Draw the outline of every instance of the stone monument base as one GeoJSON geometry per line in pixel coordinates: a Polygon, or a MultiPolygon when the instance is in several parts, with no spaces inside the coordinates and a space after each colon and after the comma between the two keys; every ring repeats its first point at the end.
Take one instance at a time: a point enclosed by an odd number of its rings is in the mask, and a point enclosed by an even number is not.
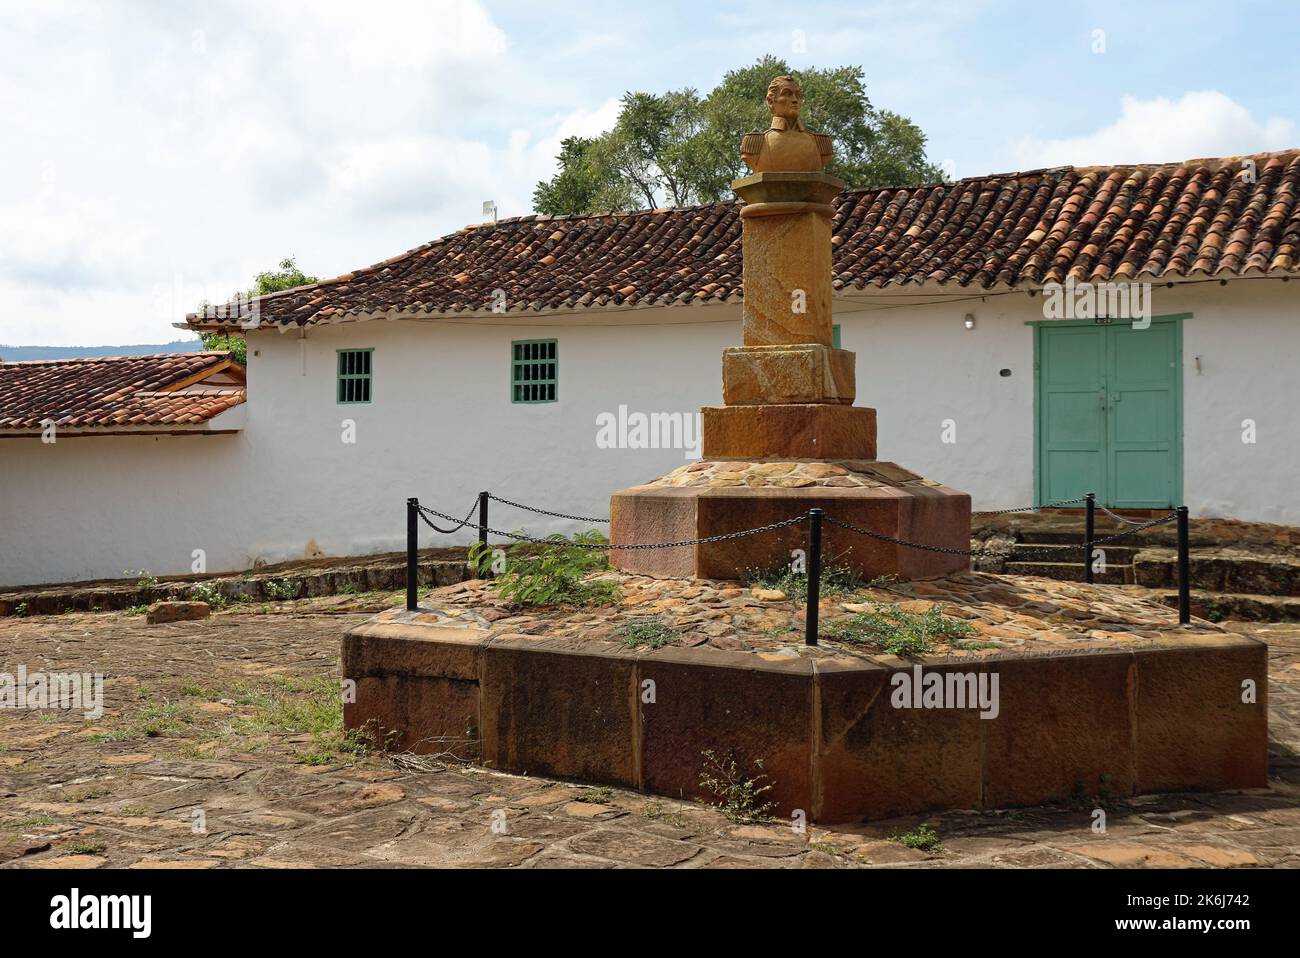
{"type": "MultiPolygon", "coordinates": [[[[765,460],[706,459],[683,467],[653,482],[618,491],[611,498],[611,542],[626,544],[668,542],[709,537],[775,523],[820,508],[836,518],[872,532],[927,545],[962,550],[970,549],[970,496],[926,479],[892,463],[857,459],[807,459],[765,460]]],[[[803,524],[731,540],[665,549],[611,550],[611,561],[619,570],[664,578],[740,579],[751,569],[772,569],[790,564],[792,549],[806,548],[807,527],[803,524]]],[[[849,566],[867,581],[890,574],[902,579],[930,578],[967,570],[969,557],[899,546],[826,523],[823,527],[823,563],[849,566]]],[[[735,407],[726,412],[773,407],[735,407]]],[[[821,407],[868,413],[852,407],[821,407]]]]}

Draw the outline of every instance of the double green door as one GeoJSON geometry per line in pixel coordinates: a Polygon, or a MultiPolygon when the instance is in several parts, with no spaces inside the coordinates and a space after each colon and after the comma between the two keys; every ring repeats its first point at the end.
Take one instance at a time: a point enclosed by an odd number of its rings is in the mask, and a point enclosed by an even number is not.
{"type": "Polygon", "coordinates": [[[1040,502],[1067,500],[1096,491],[1099,502],[1112,508],[1166,508],[1181,504],[1181,328],[1178,319],[1154,320],[1148,328],[1135,328],[1129,320],[1107,325],[1076,323],[1044,323],[1036,326],[1037,488],[1040,502]]]}

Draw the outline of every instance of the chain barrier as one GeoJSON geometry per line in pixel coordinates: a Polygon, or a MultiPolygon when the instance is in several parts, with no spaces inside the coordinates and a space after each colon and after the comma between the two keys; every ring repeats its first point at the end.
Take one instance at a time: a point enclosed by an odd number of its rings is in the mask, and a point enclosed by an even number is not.
{"type": "Polygon", "coordinates": [[[1132,519],[1116,514],[1102,504],[1097,502],[1096,507],[1107,515],[1123,524],[1133,526],[1137,526],[1141,525],[1141,521],[1132,519]]]}
{"type": "MultiPolygon", "coordinates": [[[[807,520],[807,516],[799,516],[759,527],[706,537],[662,543],[614,544],[610,543],[565,543],[567,547],[604,550],[630,551],[684,547],[726,541],[777,530],[799,524],[807,520]]],[[[424,523],[439,533],[448,534],[467,528],[516,541],[538,544],[555,544],[557,540],[531,536],[524,533],[500,530],[469,521],[478,503],[461,520],[420,504],[416,507],[424,523]],[[431,520],[430,515],[455,524],[452,529],[444,529],[431,520]]],[[[928,545],[865,529],[827,514],[824,521],[855,533],[903,547],[944,554],[972,557],[986,555],[985,551],[928,545]]],[[[1133,528],[1091,542],[1093,548],[1177,519],[1177,512],[1170,513],[1144,522],[1123,520],[1133,528]]],[[[1018,553],[1018,560],[1051,556],[1058,557],[1086,548],[1081,544],[1068,544],[1018,553]]],[[[592,517],[574,516],[527,507],[489,494],[496,501],[540,514],[569,519],[588,520],[592,517]]],[[[1065,500],[1053,506],[1082,500],[1065,500]]],[[[1028,510],[1018,509],[1006,512],[1019,512],[1028,510]]]]}
{"type": "MultiPolygon", "coordinates": [[[[617,551],[631,551],[653,549],[674,548],[732,540],[797,525],[808,520],[805,514],[764,526],[706,537],[662,543],[614,544],[609,542],[593,543],[583,543],[542,538],[520,533],[504,531],[466,521],[462,525],[468,528],[517,541],[546,545],[562,544],[567,548],[576,548],[617,551]]],[[[425,513],[452,522],[457,522],[453,517],[421,505],[416,505],[427,525],[432,525],[425,513]]]]}
{"type": "MultiPolygon", "coordinates": [[[[810,577],[808,619],[806,643],[817,645],[816,584],[821,554],[821,525],[823,521],[847,531],[901,547],[969,558],[988,555],[985,551],[923,544],[860,527],[815,508],[804,514],[758,527],[710,536],[659,543],[616,544],[609,542],[575,542],[560,538],[541,538],[520,532],[510,532],[470,521],[474,507],[462,520],[422,505],[412,498],[408,500],[407,527],[408,540],[407,609],[413,611],[418,608],[416,592],[417,566],[417,515],[431,528],[442,534],[451,534],[463,528],[475,529],[484,543],[488,534],[519,542],[612,552],[678,548],[733,540],[809,523],[810,577]],[[455,524],[450,530],[441,528],[430,516],[455,524]]],[[[1049,555],[1058,559],[1083,550],[1089,563],[1094,548],[1169,522],[1178,521],[1179,551],[1179,622],[1186,625],[1190,620],[1187,515],[1186,506],[1143,522],[1125,519],[1102,507],[1103,511],[1131,527],[1115,534],[1077,544],[1058,545],[1016,554],[1017,561],[1049,555]]],[[[490,499],[540,514],[581,521],[606,521],[531,508],[484,493],[474,506],[482,505],[486,516],[486,499],[490,499]]],[[[1088,517],[1088,534],[1093,533],[1091,508],[1088,517]]],[[[1084,498],[1052,504],[1059,505],[1089,500],[1084,498]]],[[[1092,582],[1091,566],[1086,571],[1087,581],[1092,582]]],[[[1024,512],[1030,509],[1019,509],[1006,512],[1024,512]]]]}
{"type": "Polygon", "coordinates": [[[1072,499],[1003,510],[977,511],[971,513],[972,518],[979,517],[1034,512],[1049,508],[1053,508],[1087,501],[1087,496],[1083,496],[1072,499]]]}
{"type": "MultiPolygon", "coordinates": [[[[946,554],[974,557],[985,555],[983,551],[945,547],[921,544],[865,529],[827,515],[824,521],[856,533],[904,547],[946,554]]],[[[1095,547],[1164,523],[1177,520],[1177,512],[1172,512],[1168,514],[1138,525],[1134,528],[1106,537],[1092,540],[1090,545],[1095,547]]],[[[1071,544],[1020,554],[1020,558],[1052,555],[1056,556],[1086,548],[1081,544],[1071,544]]]]}
{"type": "Polygon", "coordinates": [[[469,520],[477,507],[477,500],[471,507],[464,520],[457,522],[454,518],[446,517],[450,521],[458,523],[450,529],[443,529],[431,521],[427,516],[423,515],[423,508],[421,508],[421,518],[430,528],[439,533],[448,535],[453,534],[465,526],[470,525],[469,520]]]}
{"type": "Polygon", "coordinates": [[[502,504],[538,514],[552,517],[577,521],[594,522],[608,524],[611,520],[607,518],[572,515],[536,508],[501,498],[488,492],[488,498],[502,504]]]}

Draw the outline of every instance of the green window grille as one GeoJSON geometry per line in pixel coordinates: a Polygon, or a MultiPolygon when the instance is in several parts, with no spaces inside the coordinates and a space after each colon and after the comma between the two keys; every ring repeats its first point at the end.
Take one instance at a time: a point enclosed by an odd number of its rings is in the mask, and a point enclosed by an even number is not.
{"type": "Polygon", "coordinates": [[[557,340],[546,340],[512,341],[511,380],[511,397],[513,403],[542,403],[555,401],[557,396],[557,371],[558,367],[557,340]]]}
{"type": "Polygon", "coordinates": [[[841,328],[839,324],[833,324],[832,330],[833,334],[833,340],[832,344],[834,349],[841,349],[841,328]]]}
{"type": "Polygon", "coordinates": [[[337,402],[341,404],[370,403],[372,394],[373,349],[358,349],[354,350],[338,350],[338,371],[337,402]]]}

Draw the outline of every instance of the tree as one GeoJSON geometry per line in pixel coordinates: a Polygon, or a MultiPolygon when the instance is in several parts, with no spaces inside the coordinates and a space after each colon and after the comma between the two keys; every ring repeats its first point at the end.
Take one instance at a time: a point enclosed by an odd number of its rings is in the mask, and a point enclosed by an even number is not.
{"type": "Polygon", "coordinates": [[[716,202],[731,197],[730,183],[747,171],[738,153],[740,138],[747,132],[767,129],[771,118],[765,104],[767,85],[773,77],[787,73],[800,81],[804,95],[803,118],[806,128],[832,136],[836,151],[826,170],[854,186],[894,186],[942,179],[941,171],[925,157],[925,135],[912,121],[896,113],[876,109],[867,98],[861,66],[795,71],[783,60],[769,55],[742,69],[730,71],[705,98],[689,88],[662,94],[626,93],[614,128],[596,138],[566,138],[557,159],[561,168],[553,179],[539,183],[533,197],[537,212],[553,214],[584,213],[606,209],[716,202]]]}
{"type": "MultiPolygon", "coordinates": [[[[255,276],[253,288],[247,291],[247,298],[253,298],[317,282],[319,278],[305,274],[296,266],[295,257],[289,257],[280,261],[278,269],[260,272],[255,276]]],[[[229,350],[237,363],[246,364],[246,339],[241,335],[229,333],[200,333],[205,350],[229,350]]],[[[206,301],[200,305],[200,313],[204,312],[209,305],[206,301]]],[[[239,294],[234,294],[230,300],[235,300],[239,294]]]]}

